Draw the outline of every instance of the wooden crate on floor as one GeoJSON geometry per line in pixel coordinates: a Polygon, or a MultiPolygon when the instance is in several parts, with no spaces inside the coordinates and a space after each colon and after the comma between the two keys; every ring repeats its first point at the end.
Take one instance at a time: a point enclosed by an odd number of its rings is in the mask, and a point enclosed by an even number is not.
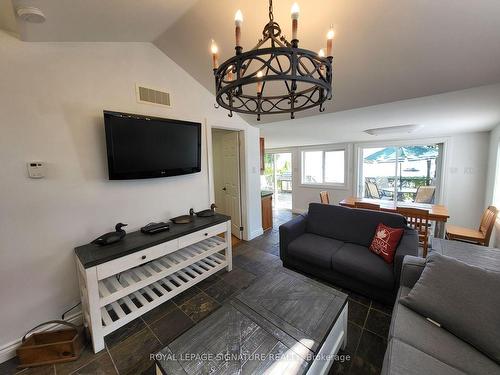
{"type": "Polygon", "coordinates": [[[17,350],[17,355],[19,359],[19,368],[31,367],[77,360],[80,356],[85,346],[85,340],[83,328],[63,321],[50,321],[34,328],[39,328],[43,325],[57,323],[70,326],[71,328],[52,331],[34,333],[26,339],[27,334],[23,337],[23,341],[21,345],[17,350]]]}

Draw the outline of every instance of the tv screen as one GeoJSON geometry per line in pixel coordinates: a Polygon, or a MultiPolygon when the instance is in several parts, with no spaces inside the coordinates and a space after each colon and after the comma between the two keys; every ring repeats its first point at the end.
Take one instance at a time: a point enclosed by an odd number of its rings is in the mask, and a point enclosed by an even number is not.
{"type": "Polygon", "coordinates": [[[109,179],[114,180],[165,177],[201,172],[201,124],[197,123],[123,113],[104,111],[108,163],[109,179]]]}

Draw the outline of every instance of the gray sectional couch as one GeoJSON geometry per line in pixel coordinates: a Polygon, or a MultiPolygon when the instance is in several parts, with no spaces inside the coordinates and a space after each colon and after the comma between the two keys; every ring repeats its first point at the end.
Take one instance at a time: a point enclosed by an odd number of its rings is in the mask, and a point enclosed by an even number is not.
{"type": "MultiPolygon", "coordinates": [[[[455,336],[451,333],[435,325],[419,314],[397,302],[393,310],[387,348],[382,371],[382,375],[411,375],[416,374],[435,375],[468,374],[500,374],[500,366],[489,358],[464,341],[455,336]]],[[[398,299],[407,295],[420,277],[425,265],[425,259],[408,256],[403,261],[398,299]]]]}
{"type": "Polygon", "coordinates": [[[348,208],[339,206],[311,203],[307,214],[299,216],[280,226],[280,256],[284,266],[310,274],[350,290],[388,304],[393,304],[399,287],[400,271],[403,259],[407,255],[418,256],[418,237],[417,232],[407,227],[406,219],[401,215],[382,212],[348,208]],[[379,222],[394,228],[405,228],[405,232],[397,248],[393,264],[388,264],[379,256],[368,250],[379,222]]]}

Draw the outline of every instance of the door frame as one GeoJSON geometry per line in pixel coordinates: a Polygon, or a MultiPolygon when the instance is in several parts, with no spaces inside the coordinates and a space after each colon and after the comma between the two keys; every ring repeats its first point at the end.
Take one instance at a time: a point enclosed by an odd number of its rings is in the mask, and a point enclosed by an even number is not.
{"type": "MultiPolygon", "coordinates": [[[[272,149],[265,149],[264,152],[266,154],[283,154],[285,153],[290,154],[291,158],[291,164],[292,182],[291,180],[292,188],[291,196],[292,202],[291,200],[292,207],[291,211],[293,211],[293,193],[295,184],[294,182],[295,174],[294,167],[295,169],[294,158],[294,150],[291,148],[274,148],[272,149]]],[[[275,199],[274,199],[273,200],[274,205],[276,201],[275,199]]],[[[273,205],[273,209],[275,208],[273,205]]],[[[275,174],[275,169],[274,172],[275,174]]]]}
{"type": "Polygon", "coordinates": [[[234,131],[238,131],[239,145],[239,165],[240,171],[239,175],[240,195],[240,205],[241,225],[243,228],[242,234],[243,240],[248,241],[251,239],[251,234],[248,230],[248,223],[250,222],[249,213],[247,206],[249,199],[247,188],[248,182],[248,174],[246,168],[246,164],[248,148],[248,138],[245,129],[234,124],[226,124],[218,122],[215,126],[207,122],[206,130],[207,148],[208,171],[209,189],[209,196],[210,202],[215,202],[215,194],[214,177],[213,173],[214,169],[213,160],[212,133],[212,129],[216,129],[234,131]]]}

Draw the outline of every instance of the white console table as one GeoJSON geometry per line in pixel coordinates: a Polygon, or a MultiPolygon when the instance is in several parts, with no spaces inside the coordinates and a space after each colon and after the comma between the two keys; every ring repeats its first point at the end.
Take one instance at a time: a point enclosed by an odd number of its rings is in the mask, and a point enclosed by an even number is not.
{"type": "Polygon", "coordinates": [[[81,246],[75,249],[78,275],[84,320],[91,333],[94,352],[98,352],[104,349],[104,337],[107,335],[225,267],[230,272],[232,268],[231,230],[230,217],[217,214],[209,218],[195,218],[191,224],[171,224],[171,230],[152,235],[135,232],[128,234],[121,242],[106,246],[91,244],[81,246]],[[224,232],[224,237],[219,235],[224,232]]]}

